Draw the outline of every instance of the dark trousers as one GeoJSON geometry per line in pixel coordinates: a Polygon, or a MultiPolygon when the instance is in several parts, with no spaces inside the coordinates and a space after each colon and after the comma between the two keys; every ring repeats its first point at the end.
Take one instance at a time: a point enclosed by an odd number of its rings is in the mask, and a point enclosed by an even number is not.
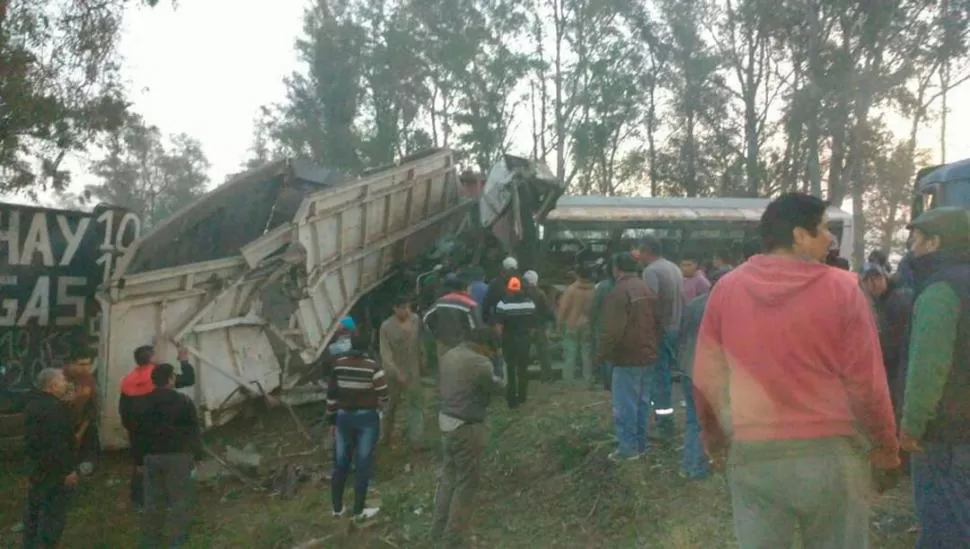
{"type": "Polygon", "coordinates": [[[129,494],[132,508],[139,511],[143,509],[145,501],[144,490],[144,479],[143,472],[140,465],[133,464],[132,477],[131,475],[129,494]]]}
{"type": "Polygon", "coordinates": [[[143,477],[144,487],[144,511],[142,529],[142,549],[171,548],[183,546],[186,542],[189,523],[193,488],[192,471],[194,464],[191,454],[150,454],[144,457],[143,477]]]}
{"type": "Polygon", "coordinates": [[[66,486],[62,482],[31,482],[28,489],[27,500],[24,518],[23,545],[25,549],[42,549],[56,547],[64,531],[68,512],[71,504],[73,489],[66,486]]]}
{"type": "Polygon", "coordinates": [[[531,341],[527,339],[517,339],[510,340],[506,339],[503,344],[503,353],[507,366],[507,380],[506,395],[508,406],[513,408],[526,402],[528,390],[528,366],[530,362],[530,355],[531,341]]]}
{"type": "Polygon", "coordinates": [[[86,429],[80,441],[78,449],[78,454],[81,461],[94,462],[98,457],[100,449],[98,426],[93,420],[86,429]]]}
{"type": "Polygon", "coordinates": [[[438,480],[434,500],[434,514],[431,535],[433,541],[446,547],[465,548],[469,519],[474,508],[474,497],[480,475],[481,463],[485,448],[487,436],[485,424],[464,424],[452,432],[442,433],[443,460],[438,476],[438,480]]]}
{"type": "Polygon", "coordinates": [[[944,549],[969,546],[970,540],[970,444],[951,444],[923,442],[924,451],[911,455],[911,476],[914,492],[914,505],[922,528],[917,544],[917,549],[944,549]]]}
{"type": "Polygon", "coordinates": [[[552,381],[552,370],[549,337],[544,325],[535,331],[535,345],[537,357],[541,368],[541,376],[543,381],[552,381]]]}
{"type": "Polygon", "coordinates": [[[355,498],[353,514],[358,515],[364,510],[366,497],[373,466],[374,455],[380,432],[380,418],[377,410],[339,410],[336,415],[335,442],[335,457],[331,482],[331,493],[334,512],[343,512],[343,494],[352,463],[356,463],[355,482],[355,498]]]}

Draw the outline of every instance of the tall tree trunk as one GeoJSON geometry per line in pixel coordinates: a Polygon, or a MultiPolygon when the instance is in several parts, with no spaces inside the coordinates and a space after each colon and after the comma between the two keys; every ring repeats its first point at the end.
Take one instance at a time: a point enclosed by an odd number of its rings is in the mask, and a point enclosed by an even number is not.
{"type": "MultiPolygon", "coordinates": [[[[948,91],[950,87],[950,78],[951,60],[948,53],[943,63],[941,74],[941,110],[940,139],[941,163],[946,164],[947,117],[948,119],[948,91]]],[[[945,21],[949,16],[949,0],[942,0],[940,9],[942,15],[941,20],[945,21]]],[[[949,35],[950,24],[944,24],[945,42],[949,35]]]]}
{"type": "Polygon", "coordinates": [[[659,196],[659,175],[657,167],[656,127],[656,87],[655,82],[652,82],[648,91],[648,111],[647,128],[648,154],[650,166],[649,173],[651,196],[659,196]]]}
{"type": "Polygon", "coordinates": [[[846,192],[843,176],[845,168],[846,146],[846,127],[848,123],[848,116],[843,116],[841,112],[835,116],[836,120],[833,124],[833,130],[830,159],[828,183],[828,200],[834,204],[841,204],[844,199],[846,192]]]}
{"type": "Polygon", "coordinates": [[[865,174],[866,164],[866,155],[864,150],[867,134],[869,130],[868,113],[873,103],[874,85],[873,80],[882,68],[882,52],[877,49],[866,63],[866,67],[859,82],[855,87],[859,92],[855,99],[854,124],[851,139],[851,161],[850,180],[853,208],[853,223],[855,238],[853,245],[853,260],[857,266],[862,263],[865,253],[866,220],[863,211],[863,202],[866,180],[865,174]]]}
{"type": "Polygon", "coordinates": [[[824,76],[824,68],[822,62],[821,42],[820,5],[809,1],[806,5],[808,13],[807,21],[809,30],[807,89],[809,93],[806,102],[808,107],[807,112],[807,140],[805,144],[807,148],[806,177],[811,194],[822,197],[819,149],[821,133],[819,116],[822,98],[821,81],[824,76]]]}

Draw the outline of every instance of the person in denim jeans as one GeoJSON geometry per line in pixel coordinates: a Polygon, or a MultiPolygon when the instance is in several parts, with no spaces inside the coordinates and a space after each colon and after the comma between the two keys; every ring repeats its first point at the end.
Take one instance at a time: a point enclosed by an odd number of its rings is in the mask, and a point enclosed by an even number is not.
{"type": "MultiPolygon", "coordinates": [[[[693,371],[696,345],[698,334],[710,293],[705,293],[691,300],[685,308],[679,332],[678,351],[679,366],[684,375],[681,382],[686,406],[686,416],[684,438],[684,445],[681,464],[682,473],[688,478],[697,480],[707,478],[710,474],[709,459],[703,445],[693,392],[693,371]]],[[[713,272],[710,280],[711,289],[728,270],[722,270],[713,272]]]]}
{"type": "Polygon", "coordinates": [[[331,491],[334,517],[344,516],[343,493],[352,463],[356,464],[353,516],[357,519],[371,518],[379,512],[379,508],[366,508],[365,502],[373,465],[373,458],[380,432],[380,410],[387,405],[388,389],[383,370],[378,362],[359,349],[367,344],[355,337],[352,350],[338,357],[333,366],[328,383],[327,400],[327,419],[334,427],[335,446],[331,485],[331,491]]]}
{"type": "Polygon", "coordinates": [[[609,457],[614,461],[635,459],[648,450],[647,423],[654,380],[654,368],[658,357],[657,348],[662,322],[656,303],[656,294],[636,275],[640,267],[630,253],[616,255],[613,264],[616,286],[605,298],[603,310],[604,326],[597,354],[597,363],[613,363],[612,384],[612,396],[614,423],[618,445],[609,457]]]}
{"type": "Polygon", "coordinates": [[[674,434],[672,391],[672,368],[676,363],[677,331],[680,325],[684,305],[683,294],[683,274],[679,266],[664,257],[660,240],[652,236],[647,236],[640,241],[636,256],[644,265],[642,273],[643,279],[655,294],[663,328],[659,360],[656,366],[653,406],[656,423],[662,437],[666,439],[672,438],[674,434]]]}

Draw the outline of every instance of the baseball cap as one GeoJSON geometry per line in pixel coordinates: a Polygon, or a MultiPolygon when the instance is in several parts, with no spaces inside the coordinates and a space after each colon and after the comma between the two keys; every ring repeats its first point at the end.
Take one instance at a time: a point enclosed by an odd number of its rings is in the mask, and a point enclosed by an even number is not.
{"type": "Polygon", "coordinates": [[[523,275],[523,277],[527,283],[534,286],[537,284],[539,277],[536,271],[532,270],[527,270],[523,275]]]}
{"type": "Polygon", "coordinates": [[[873,262],[865,262],[860,270],[860,274],[862,278],[865,278],[876,275],[881,276],[888,278],[888,274],[884,268],[877,263],[873,262]]]}
{"type": "Polygon", "coordinates": [[[356,324],[354,319],[350,316],[346,316],[341,319],[340,323],[342,327],[351,332],[356,331],[356,324]]]}
{"type": "Polygon", "coordinates": [[[614,255],[613,265],[621,272],[631,273],[639,271],[641,267],[638,261],[634,257],[632,253],[626,252],[614,255]]]}
{"type": "Polygon", "coordinates": [[[517,277],[509,277],[507,284],[507,290],[514,293],[521,291],[522,287],[521,280],[517,277]]]}
{"type": "Polygon", "coordinates": [[[924,212],[906,227],[911,230],[916,228],[928,236],[939,236],[946,248],[970,245],[970,210],[957,207],[939,207],[924,212]]]}
{"type": "Polygon", "coordinates": [[[518,263],[515,258],[510,256],[505,258],[502,263],[503,269],[509,270],[513,270],[518,268],[518,263]]]}

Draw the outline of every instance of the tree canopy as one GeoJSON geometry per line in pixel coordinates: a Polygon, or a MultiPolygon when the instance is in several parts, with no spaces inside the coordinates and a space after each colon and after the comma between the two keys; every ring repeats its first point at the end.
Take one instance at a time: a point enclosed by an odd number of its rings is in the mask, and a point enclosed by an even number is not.
{"type": "Polygon", "coordinates": [[[121,127],[127,106],[120,78],[117,47],[125,7],[134,4],[156,5],[158,0],[104,0],[96,2],[81,0],[0,0],[0,192],[48,189],[63,190],[72,179],[63,162],[67,155],[84,150],[93,138],[121,127]]]}
{"type": "MultiPolygon", "coordinates": [[[[295,44],[303,68],[286,79],[288,94],[280,104],[263,108],[258,149],[265,156],[293,154],[351,172],[389,162],[425,145],[452,147],[464,164],[483,172],[510,144],[511,135],[531,134],[531,154],[550,163],[575,193],[710,196],[767,196],[792,189],[813,192],[840,204],[844,198],[899,203],[900,207],[868,207],[880,243],[900,229],[906,207],[898,202],[925,156],[915,142],[919,127],[935,119],[944,120],[946,93],[969,78],[970,0],[894,0],[887,2],[852,0],[457,0],[313,0],[306,9],[304,33],[295,44]]],[[[865,244],[865,208],[856,208],[857,251],[865,244]]]]}

